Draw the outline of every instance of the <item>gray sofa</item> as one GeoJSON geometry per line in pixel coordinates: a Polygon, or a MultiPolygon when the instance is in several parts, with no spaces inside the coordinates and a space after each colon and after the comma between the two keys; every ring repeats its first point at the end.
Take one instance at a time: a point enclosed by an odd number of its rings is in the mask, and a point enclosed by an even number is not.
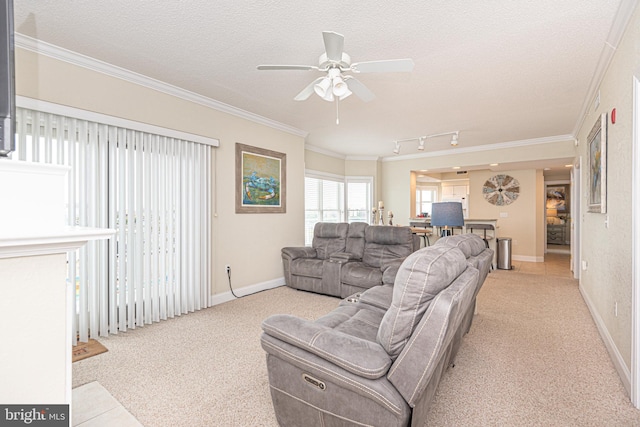
{"type": "Polygon", "coordinates": [[[320,223],[315,224],[312,247],[286,247],[281,249],[285,283],[292,288],[335,296],[344,297],[383,284],[392,285],[399,267],[404,259],[419,247],[419,238],[412,234],[410,227],[373,226],[359,222],[349,224],[345,223],[320,223]]]}
{"type": "Polygon", "coordinates": [[[473,314],[475,298],[484,278],[482,271],[488,272],[492,253],[479,238],[483,250],[476,254],[476,237],[446,238],[439,244],[412,253],[400,265],[393,285],[379,285],[344,299],[336,309],[313,322],[288,315],[273,315],[263,322],[262,347],[266,351],[271,395],[279,426],[334,426],[357,425],[388,426],[422,426],[443,372],[453,361],[463,336],[470,326],[468,320],[473,314]]]}

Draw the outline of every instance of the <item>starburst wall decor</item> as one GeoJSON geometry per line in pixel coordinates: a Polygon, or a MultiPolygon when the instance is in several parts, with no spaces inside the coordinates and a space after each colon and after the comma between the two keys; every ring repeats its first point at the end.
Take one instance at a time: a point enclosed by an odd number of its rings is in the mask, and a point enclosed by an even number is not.
{"type": "Polygon", "coordinates": [[[508,175],[500,174],[494,176],[487,180],[483,186],[483,196],[488,202],[497,206],[503,206],[511,204],[518,198],[520,189],[518,180],[508,175]]]}

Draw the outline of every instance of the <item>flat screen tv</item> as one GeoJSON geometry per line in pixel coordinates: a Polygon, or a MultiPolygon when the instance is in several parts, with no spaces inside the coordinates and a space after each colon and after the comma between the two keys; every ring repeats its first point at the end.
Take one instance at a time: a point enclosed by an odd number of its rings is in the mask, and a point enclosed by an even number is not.
{"type": "Polygon", "coordinates": [[[8,157],[11,152],[15,150],[15,76],[14,53],[14,29],[13,0],[0,0],[0,157],[8,157]]]}

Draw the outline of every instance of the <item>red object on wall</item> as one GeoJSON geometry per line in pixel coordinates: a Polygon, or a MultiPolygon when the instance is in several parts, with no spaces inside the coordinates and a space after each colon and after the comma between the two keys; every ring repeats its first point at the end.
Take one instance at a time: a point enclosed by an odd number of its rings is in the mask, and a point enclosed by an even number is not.
{"type": "Polygon", "coordinates": [[[616,108],[612,109],[611,114],[611,120],[612,124],[615,124],[616,122],[616,109],[614,109],[616,108]]]}

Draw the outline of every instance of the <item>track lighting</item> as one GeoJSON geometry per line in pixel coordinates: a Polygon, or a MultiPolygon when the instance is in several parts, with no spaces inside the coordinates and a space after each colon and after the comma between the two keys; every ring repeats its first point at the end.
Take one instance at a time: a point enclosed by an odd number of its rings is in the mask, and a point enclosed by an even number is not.
{"type": "Polygon", "coordinates": [[[427,138],[431,138],[448,135],[452,135],[451,142],[451,146],[457,146],[458,144],[459,131],[449,131],[451,132],[446,132],[435,134],[416,137],[399,140],[395,142],[395,148],[393,151],[394,154],[399,154],[400,148],[399,142],[406,142],[411,141],[418,140],[418,145],[417,149],[420,151],[424,151],[425,147],[425,143],[427,138]]]}
{"type": "Polygon", "coordinates": [[[456,131],[453,135],[451,141],[451,145],[453,146],[457,146],[458,144],[458,134],[460,134],[456,131]]]}

